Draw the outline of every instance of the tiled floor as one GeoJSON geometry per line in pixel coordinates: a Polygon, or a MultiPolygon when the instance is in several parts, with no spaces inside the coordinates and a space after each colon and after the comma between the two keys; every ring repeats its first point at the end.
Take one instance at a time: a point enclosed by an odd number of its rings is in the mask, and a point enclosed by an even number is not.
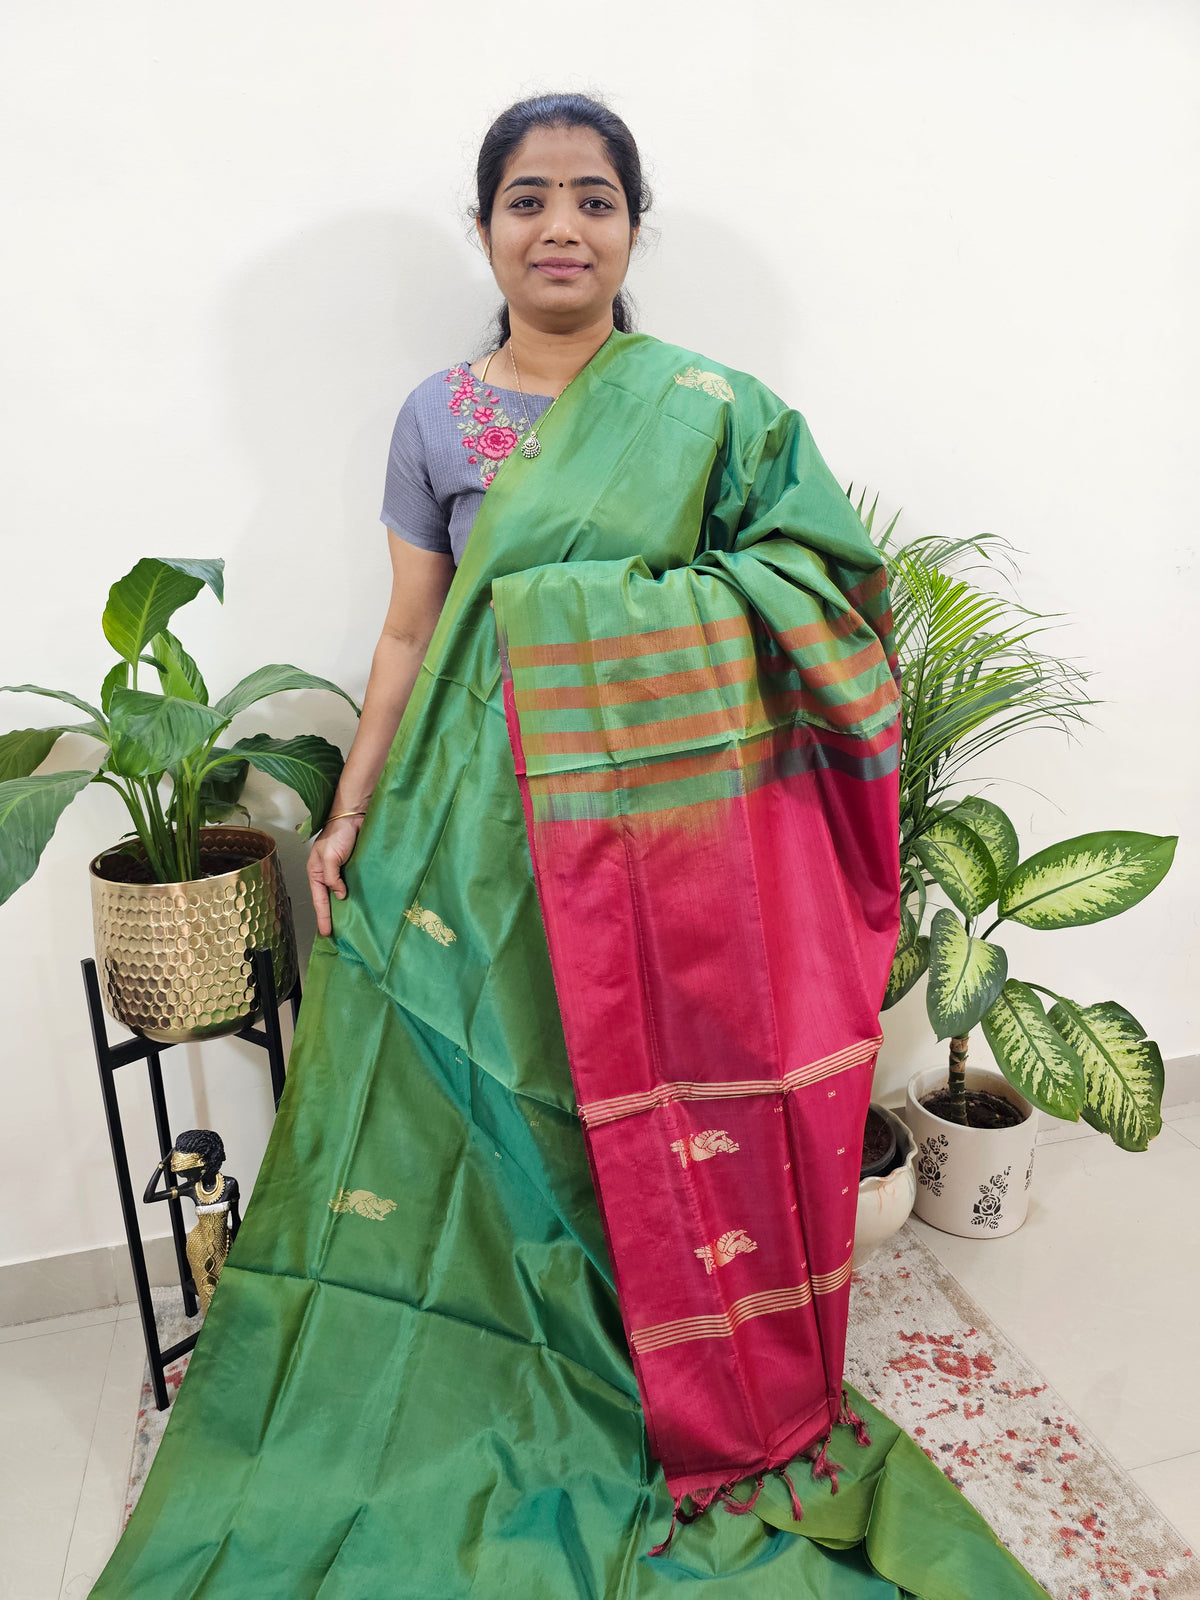
{"type": "MultiPolygon", "coordinates": [[[[1039,1144],[1030,1217],[1022,1230],[1006,1239],[972,1242],[913,1225],[970,1294],[1027,1355],[1192,1544],[1200,1548],[1200,1241],[1195,1217],[1200,1191],[1200,1103],[1167,1110],[1167,1126],[1146,1155],[1125,1155],[1099,1135],[1063,1128],[1039,1144]]],[[[0,1591],[0,1600],[83,1600],[118,1535],[144,1357],[135,1307],[128,1305],[0,1330],[0,1591]]]]}

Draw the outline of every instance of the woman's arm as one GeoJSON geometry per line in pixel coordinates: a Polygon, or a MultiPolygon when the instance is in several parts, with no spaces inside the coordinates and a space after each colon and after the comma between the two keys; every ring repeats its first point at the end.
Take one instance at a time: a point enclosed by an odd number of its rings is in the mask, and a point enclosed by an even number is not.
{"type": "MultiPolygon", "coordinates": [[[[329,811],[332,817],[343,811],[365,809],[386,760],[456,569],[451,555],[414,546],[389,530],[388,541],[392,567],[392,592],[382,632],[374,653],[359,725],[329,811]]],[[[329,823],[315,839],[306,865],[319,933],[328,935],[332,930],[329,903],[330,890],[343,899],[347,891],[340,870],[352,853],[363,818],[360,814],[329,823]]]]}

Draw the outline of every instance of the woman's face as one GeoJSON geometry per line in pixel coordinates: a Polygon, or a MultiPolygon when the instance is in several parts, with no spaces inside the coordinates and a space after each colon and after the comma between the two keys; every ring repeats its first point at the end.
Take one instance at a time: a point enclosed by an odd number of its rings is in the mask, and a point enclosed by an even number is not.
{"type": "Polygon", "coordinates": [[[490,227],[477,225],[500,289],[514,314],[545,331],[563,331],[590,323],[608,314],[625,277],[633,240],[624,190],[599,136],[590,128],[533,129],[508,160],[495,196],[490,227]]]}

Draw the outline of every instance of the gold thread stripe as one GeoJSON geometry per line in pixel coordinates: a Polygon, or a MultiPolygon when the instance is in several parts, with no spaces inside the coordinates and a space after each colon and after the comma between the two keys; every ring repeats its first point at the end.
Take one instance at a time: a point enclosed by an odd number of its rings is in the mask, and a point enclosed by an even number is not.
{"type": "Polygon", "coordinates": [[[829,1077],[869,1060],[882,1042],[881,1034],[870,1039],[859,1041],[841,1050],[774,1079],[750,1079],[713,1082],[671,1081],[651,1089],[591,1102],[578,1106],[579,1115],[585,1126],[592,1127],[676,1101],[733,1098],[746,1096],[787,1093],[829,1077]]]}
{"type": "Polygon", "coordinates": [[[732,1303],[727,1312],[717,1316],[686,1318],[631,1331],[630,1342],[637,1354],[644,1354],[686,1341],[709,1338],[730,1337],[742,1323],[759,1316],[802,1307],[812,1301],[812,1290],[808,1282],[790,1288],[760,1292],[732,1303]]]}
{"type": "Polygon", "coordinates": [[[824,1294],[835,1292],[849,1282],[851,1275],[851,1263],[849,1259],[843,1266],[830,1273],[820,1274],[811,1274],[811,1280],[815,1293],[824,1294]]]}
{"type": "Polygon", "coordinates": [[[851,1273],[851,1258],[840,1268],[829,1274],[815,1274],[804,1284],[752,1294],[732,1303],[726,1313],[677,1319],[631,1331],[630,1345],[640,1355],[682,1342],[703,1338],[730,1337],[743,1322],[759,1316],[802,1307],[810,1302],[814,1291],[818,1294],[835,1292],[848,1281],[851,1273]]]}

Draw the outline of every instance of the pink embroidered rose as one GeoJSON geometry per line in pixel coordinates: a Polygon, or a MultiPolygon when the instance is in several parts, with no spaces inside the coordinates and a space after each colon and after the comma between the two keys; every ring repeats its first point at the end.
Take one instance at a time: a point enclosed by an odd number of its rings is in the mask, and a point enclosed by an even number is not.
{"type": "Polygon", "coordinates": [[[518,439],[517,433],[511,427],[488,426],[480,433],[477,440],[477,447],[482,454],[493,460],[503,460],[513,451],[518,439]]]}
{"type": "Polygon", "coordinates": [[[483,481],[485,489],[490,486],[495,476],[496,470],[494,468],[483,473],[483,481]]]}
{"type": "Polygon", "coordinates": [[[474,420],[478,423],[487,424],[493,421],[495,414],[494,408],[490,406],[480,406],[476,408],[474,420]]]}

